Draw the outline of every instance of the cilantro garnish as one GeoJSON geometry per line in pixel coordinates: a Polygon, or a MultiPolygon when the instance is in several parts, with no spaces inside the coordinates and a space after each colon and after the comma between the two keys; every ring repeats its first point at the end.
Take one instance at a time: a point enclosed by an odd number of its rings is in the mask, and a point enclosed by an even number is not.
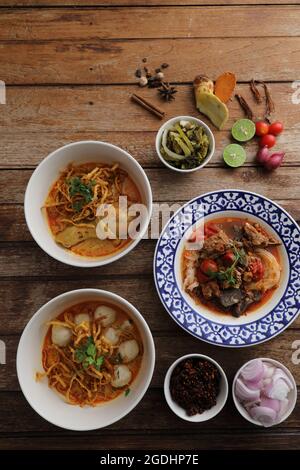
{"type": "Polygon", "coordinates": [[[233,250],[235,257],[235,259],[231,266],[226,269],[225,271],[213,272],[209,272],[208,275],[210,277],[221,281],[226,282],[230,285],[234,285],[236,283],[236,279],[234,274],[234,270],[239,261],[242,264],[246,263],[245,262],[245,258],[246,254],[244,250],[239,251],[235,246],[233,246],[233,250]]]}
{"type": "Polygon", "coordinates": [[[75,352],[75,356],[76,360],[82,364],[83,368],[87,368],[90,366],[94,366],[98,370],[100,370],[102,365],[104,361],[104,356],[97,357],[97,350],[92,336],[89,336],[86,342],[78,348],[77,348],[75,352]]]}
{"type": "Polygon", "coordinates": [[[82,199],[74,201],[73,205],[74,211],[80,212],[84,204],[87,204],[92,201],[93,197],[92,188],[95,184],[94,180],[87,184],[86,184],[81,181],[81,178],[76,176],[72,178],[68,181],[69,189],[69,195],[72,197],[81,195],[82,199]]]}
{"type": "Polygon", "coordinates": [[[127,388],[124,393],[125,397],[128,396],[128,395],[130,392],[131,391],[130,388],[127,388]]]}

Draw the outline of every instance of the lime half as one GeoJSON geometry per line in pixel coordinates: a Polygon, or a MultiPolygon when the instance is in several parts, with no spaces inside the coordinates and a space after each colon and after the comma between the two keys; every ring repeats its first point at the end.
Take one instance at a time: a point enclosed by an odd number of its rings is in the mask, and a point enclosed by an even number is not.
{"type": "Polygon", "coordinates": [[[244,149],[241,145],[235,144],[230,144],[225,147],[225,148],[223,152],[223,158],[226,164],[231,167],[237,167],[241,166],[245,163],[246,157],[246,153],[244,149]]]}
{"type": "Polygon", "coordinates": [[[234,139],[240,142],[245,142],[253,138],[255,134],[256,130],[255,123],[252,121],[248,119],[241,119],[237,121],[236,121],[233,126],[231,132],[234,139]]]}

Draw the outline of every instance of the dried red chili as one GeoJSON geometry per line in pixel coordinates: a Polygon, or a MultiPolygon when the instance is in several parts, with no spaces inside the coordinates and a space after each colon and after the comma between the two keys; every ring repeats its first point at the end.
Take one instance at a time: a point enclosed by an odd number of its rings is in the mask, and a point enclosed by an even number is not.
{"type": "Polygon", "coordinates": [[[187,359],[181,362],[175,367],[170,380],[170,392],[173,399],[177,404],[186,410],[188,417],[198,413],[202,413],[211,408],[217,403],[217,399],[220,389],[221,376],[219,371],[216,366],[207,360],[195,357],[187,359]]]}

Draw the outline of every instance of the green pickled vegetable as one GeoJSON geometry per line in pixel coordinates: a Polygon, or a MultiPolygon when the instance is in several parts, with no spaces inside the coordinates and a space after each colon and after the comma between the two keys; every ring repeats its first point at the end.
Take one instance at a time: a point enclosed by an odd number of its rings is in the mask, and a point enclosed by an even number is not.
{"type": "Polygon", "coordinates": [[[176,168],[183,169],[192,169],[201,165],[207,156],[209,151],[210,142],[204,128],[191,121],[178,121],[172,126],[164,130],[160,149],[163,157],[168,163],[176,168]]]}

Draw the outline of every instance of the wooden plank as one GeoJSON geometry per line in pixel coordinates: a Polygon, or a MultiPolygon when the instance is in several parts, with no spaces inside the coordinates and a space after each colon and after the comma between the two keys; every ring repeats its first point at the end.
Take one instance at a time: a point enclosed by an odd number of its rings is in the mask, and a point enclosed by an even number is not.
{"type": "MultiPolygon", "coordinates": [[[[233,170],[230,168],[219,168],[217,171],[213,168],[204,167],[201,171],[192,173],[186,176],[182,177],[182,175],[163,168],[145,170],[148,176],[152,187],[153,197],[154,201],[169,202],[186,201],[192,199],[195,195],[222,189],[243,188],[255,192],[259,191],[263,195],[274,199],[278,194],[275,187],[280,188],[280,199],[288,199],[297,200],[299,197],[300,174],[292,167],[281,167],[276,170],[276,174],[271,174],[264,171],[261,167],[257,168],[240,168],[233,170]],[[172,176],[172,184],[166,184],[166,179],[167,175],[172,176]],[[276,187],[273,186],[276,181],[276,187]]],[[[1,170],[0,176],[1,200],[7,204],[22,203],[27,183],[32,173],[32,170],[1,170]]]]}
{"type": "Polygon", "coordinates": [[[269,5],[298,4],[298,0],[86,0],[10,0],[0,0],[0,7],[3,6],[15,7],[19,6],[26,7],[36,7],[41,6],[45,7],[50,6],[82,6],[86,7],[97,6],[103,6],[107,7],[116,6],[126,6],[130,7],[139,6],[172,6],[176,4],[181,6],[200,5],[214,5],[218,6],[229,5],[236,5],[239,7],[243,2],[243,5],[269,5]]]}
{"type": "MultiPolygon", "coordinates": [[[[130,302],[144,315],[152,331],[162,334],[167,332],[168,335],[185,334],[175,323],[164,310],[156,293],[152,275],[141,277],[137,275],[133,278],[130,274],[126,277],[126,271],[122,271],[118,270],[119,277],[106,277],[94,275],[86,277],[84,273],[77,271],[77,276],[60,280],[42,280],[31,278],[29,281],[23,278],[6,280],[1,279],[0,316],[0,337],[2,340],[2,335],[21,333],[23,329],[33,314],[44,304],[52,298],[65,292],[71,290],[92,287],[112,291],[127,299],[130,302]],[[139,291],[139,296],[135,295],[139,291]]],[[[9,355],[11,358],[15,348],[8,343],[9,355]]],[[[8,376],[6,380],[10,380],[8,376]]],[[[298,324],[300,327],[300,320],[298,324]]]]}
{"type": "Polygon", "coordinates": [[[0,47],[1,77],[7,85],[12,84],[104,84],[135,83],[134,72],[140,64],[143,57],[147,57],[153,69],[166,61],[171,64],[166,76],[167,80],[175,82],[189,82],[199,73],[215,78],[225,70],[230,70],[236,73],[239,81],[247,81],[253,77],[268,81],[292,81],[297,79],[300,65],[300,37],[283,37],[281,38],[240,38],[236,40],[229,38],[215,38],[212,42],[211,38],[188,39],[107,40],[43,42],[1,42],[0,47]]]}
{"type": "Polygon", "coordinates": [[[195,427],[193,432],[181,432],[177,433],[172,430],[154,433],[149,432],[145,434],[137,433],[127,433],[112,435],[100,430],[93,433],[79,433],[63,438],[56,438],[56,428],[54,435],[36,433],[28,436],[21,434],[13,437],[9,436],[0,437],[0,450],[18,450],[22,449],[33,450],[75,450],[103,450],[107,456],[107,449],[125,450],[124,451],[141,449],[146,450],[171,450],[178,451],[178,448],[189,451],[197,449],[197,451],[206,450],[269,450],[299,450],[300,444],[300,434],[296,431],[282,433],[280,427],[275,430],[259,430],[252,428],[250,432],[242,433],[240,431],[227,433],[214,431],[210,433],[206,432],[207,421],[200,426],[195,427]]]}
{"type": "Polygon", "coordinates": [[[84,270],[74,267],[65,265],[53,259],[47,255],[35,244],[28,242],[24,245],[20,244],[0,244],[0,277],[32,277],[42,277],[42,279],[63,279],[72,277],[88,281],[94,279],[99,279],[108,276],[112,276],[116,278],[122,273],[125,275],[138,277],[145,275],[151,275],[152,271],[153,257],[155,245],[154,241],[144,240],[139,243],[137,247],[127,255],[121,259],[111,264],[97,268],[91,268],[84,270]]]}
{"type": "MultiPolygon", "coordinates": [[[[112,291],[127,299],[142,313],[155,336],[165,336],[170,337],[181,336],[184,344],[187,335],[171,318],[164,309],[157,295],[152,275],[131,277],[126,277],[127,272],[123,270],[118,270],[119,277],[107,276],[85,276],[80,272],[70,278],[66,269],[65,279],[41,279],[33,276],[28,280],[20,275],[17,279],[1,280],[0,317],[0,336],[20,334],[33,314],[46,302],[62,293],[72,290],[92,287],[112,291]],[[139,291],[139,297],[135,293],[139,291]]],[[[7,348],[11,351],[10,358],[14,355],[16,340],[7,348]]],[[[300,317],[293,323],[291,328],[300,329],[300,317]]],[[[6,384],[6,380],[10,381],[10,376],[3,375],[3,379],[6,384]]],[[[291,351],[291,345],[285,347],[291,351]]],[[[174,350],[170,347],[170,353],[174,350]]]]}
{"type": "Polygon", "coordinates": [[[230,6],[209,7],[190,7],[184,9],[180,7],[159,7],[152,9],[145,7],[123,9],[117,8],[91,9],[51,9],[7,10],[2,12],[0,18],[0,40],[6,41],[10,40],[25,41],[59,40],[131,39],[162,38],[248,37],[262,37],[299,36],[299,9],[296,5],[283,7],[278,6],[257,6],[252,8],[241,6],[235,9],[230,6]],[[262,29],[261,22],[262,18],[267,18],[262,29]]]}
{"type": "MultiPolygon", "coordinates": [[[[193,428],[189,422],[177,418],[175,414],[168,408],[162,391],[157,389],[150,389],[142,400],[133,411],[118,422],[108,427],[105,432],[109,434],[128,432],[136,432],[145,433],[161,431],[159,432],[166,432],[172,429],[177,432],[184,432],[191,433],[193,428]],[[155,413],[153,413],[153,405],[155,402],[155,413]],[[152,418],[150,424],[149,419],[150,414],[152,418]]],[[[1,399],[0,404],[0,413],[2,418],[0,422],[0,433],[21,434],[38,432],[43,433],[56,433],[62,438],[70,433],[54,426],[43,419],[30,407],[21,393],[2,392],[0,395],[1,399]],[[22,416],[22,420],[15,420],[16,415],[22,416]]],[[[214,419],[207,422],[205,426],[205,431],[209,433],[214,430],[222,430],[222,432],[234,431],[253,432],[253,425],[245,420],[237,411],[232,400],[229,399],[223,411],[214,419]]],[[[300,411],[298,407],[289,418],[278,427],[275,431],[281,430],[282,432],[299,429],[300,425],[300,411]]]]}
{"type": "MultiPolygon", "coordinates": [[[[95,131],[89,132],[74,132],[70,131],[56,132],[20,132],[13,134],[9,131],[0,131],[1,151],[0,169],[24,168],[31,168],[39,164],[48,154],[62,146],[72,142],[86,140],[97,140],[109,142],[118,146],[129,152],[144,168],[164,168],[156,153],[155,144],[156,132],[136,132],[132,131],[128,132],[99,132],[95,131]]],[[[278,141],[278,147],[287,150],[283,163],[283,165],[300,165],[300,134],[297,128],[286,129],[278,141]]],[[[230,132],[226,131],[214,131],[216,142],[216,150],[208,166],[219,167],[224,165],[222,155],[223,150],[226,145],[231,142],[230,132]]],[[[247,161],[244,166],[252,166],[255,164],[256,154],[258,148],[256,140],[253,140],[246,145],[247,153],[247,161]]]]}
{"type": "MultiPolygon", "coordinates": [[[[133,132],[141,131],[150,132],[157,132],[162,122],[142,108],[130,101],[130,95],[138,90],[135,86],[83,86],[79,87],[61,86],[29,87],[18,86],[16,87],[7,87],[7,104],[1,107],[0,123],[2,134],[7,133],[11,140],[20,133],[33,133],[51,132],[51,136],[58,133],[58,137],[63,133],[99,133],[128,131],[133,132]]],[[[163,103],[154,89],[139,90],[140,94],[162,108],[166,111],[166,120],[176,116],[185,115],[196,116],[208,123],[207,119],[196,110],[191,85],[178,86],[176,100],[170,103],[163,103]]],[[[294,91],[291,83],[272,83],[269,88],[276,106],[275,118],[283,121],[286,129],[292,129],[299,130],[299,106],[291,102],[294,91]]],[[[258,106],[254,103],[248,84],[242,84],[237,87],[237,92],[243,95],[252,107],[256,117],[262,117],[264,113],[264,105],[258,106]]],[[[230,118],[226,125],[225,130],[230,130],[235,120],[244,115],[235,99],[229,103],[230,118]]],[[[285,133],[278,138],[278,146],[285,141],[285,133]]],[[[210,124],[216,136],[219,132],[210,124]]],[[[19,148],[20,160],[23,153],[19,148]]],[[[222,138],[219,143],[223,143],[222,138]]],[[[1,155],[3,151],[1,146],[1,155]]]]}
{"type": "Polygon", "coordinates": [[[249,432],[243,434],[239,431],[226,433],[222,432],[216,432],[206,433],[207,422],[198,427],[191,433],[183,432],[175,433],[173,429],[165,433],[161,432],[144,434],[138,433],[126,433],[113,435],[107,434],[102,430],[96,431],[92,434],[86,433],[78,433],[61,439],[56,437],[56,428],[55,435],[42,435],[38,433],[32,436],[21,435],[0,437],[0,450],[18,450],[22,449],[31,450],[72,450],[76,449],[89,451],[93,449],[98,451],[103,450],[107,456],[107,449],[113,449],[126,451],[139,449],[148,450],[171,450],[178,451],[179,445],[181,450],[191,451],[191,449],[199,451],[204,450],[260,450],[299,450],[300,444],[300,435],[296,432],[290,432],[282,433],[280,428],[276,431],[253,429],[249,432]]]}
{"type": "MultiPolygon", "coordinates": [[[[151,384],[151,388],[163,387],[164,378],[167,370],[173,361],[182,356],[193,352],[207,355],[213,358],[221,364],[228,377],[230,385],[238,369],[246,362],[255,357],[268,357],[279,361],[286,365],[293,374],[298,387],[300,383],[300,368],[292,362],[292,355],[295,351],[292,347],[293,342],[299,338],[299,320],[298,322],[298,329],[294,329],[294,325],[286,330],[277,337],[268,342],[257,345],[253,348],[241,348],[237,351],[229,348],[216,347],[199,340],[185,332],[176,325],[176,331],[170,335],[157,336],[157,332],[153,331],[157,358],[155,370],[151,384]],[[176,348],[173,347],[176,342],[176,348]]],[[[15,362],[16,352],[19,339],[19,335],[9,336],[1,335],[1,339],[5,341],[7,346],[7,363],[4,367],[11,372],[6,374],[1,374],[0,381],[0,390],[5,391],[18,391],[20,388],[16,377],[15,362]]],[[[161,324],[169,316],[163,309],[158,312],[162,315],[161,324]]],[[[141,311],[146,320],[148,320],[147,312],[141,311]]],[[[299,409],[296,415],[300,425],[299,409]]],[[[0,412],[2,417],[1,407],[0,412]]]]}
{"type": "MultiPolygon", "coordinates": [[[[0,204],[0,218],[1,222],[0,229],[0,242],[6,241],[7,242],[18,242],[31,241],[33,240],[26,225],[23,206],[14,204],[0,204]]],[[[284,208],[298,221],[300,221],[300,207],[299,200],[282,200],[276,201],[284,208]]],[[[158,223],[160,228],[162,223],[158,221],[159,214],[153,213],[152,220],[158,223]]],[[[178,201],[179,206],[183,205],[186,201],[178,201]]]]}

